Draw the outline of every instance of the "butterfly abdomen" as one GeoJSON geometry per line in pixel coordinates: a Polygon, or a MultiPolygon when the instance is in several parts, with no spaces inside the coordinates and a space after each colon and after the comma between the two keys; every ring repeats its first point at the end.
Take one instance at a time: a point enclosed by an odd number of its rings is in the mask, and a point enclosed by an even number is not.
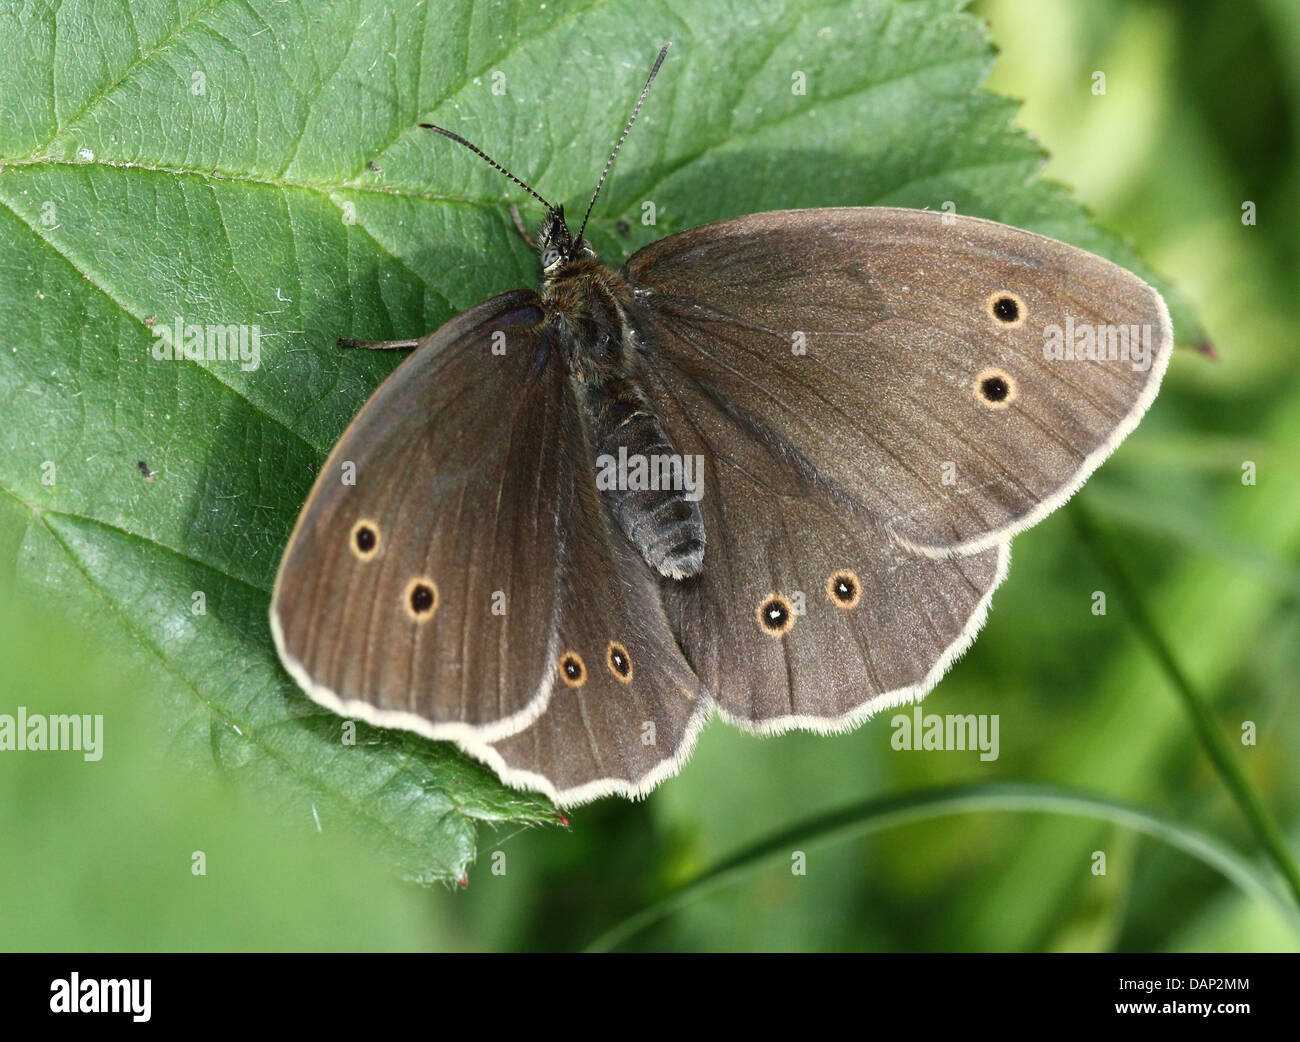
{"type": "Polygon", "coordinates": [[[703,481],[702,461],[684,458],[678,453],[637,383],[622,375],[584,389],[583,398],[595,452],[596,482],[614,519],[648,564],[667,577],[683,579],[700,573],[706,536],[698,503],[703,481]]]}

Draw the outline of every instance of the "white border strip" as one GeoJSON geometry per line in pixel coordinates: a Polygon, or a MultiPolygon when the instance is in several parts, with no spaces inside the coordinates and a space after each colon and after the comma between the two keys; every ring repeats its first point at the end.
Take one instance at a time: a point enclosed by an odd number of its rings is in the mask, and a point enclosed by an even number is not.
{"type": "Polygon", "coordinates": [[[528,727],[538,719],[548,706],[553,691],[558,635],[552,630],[543,677],[531,699],[519,711],[486,725],[474,725],[459,721],[436,723],[420,715],[401,710],[384,710],[362,700],[344,698],[331,689],[313,681],[305,667],[286,649],[282,628],[276,610],[279,588],[278,575],[270,608],[270,626],[278,655],[285,668],[308,697],[318,704],[344,717],[358,719],[375,726],[410,731],[431,739],[455,741],[462,749],[508,737],[528,727]]]}
{"type": "Polygon", "coordinates": [[[596,779],[568,789],[559,789],[545,776],[526,770],[511,768],[494,746],[460,747],[469,755],[490,766],[507,786],[543,793],[561,808],[569,808],[611,795],[618,795],[633,800],[641,800],[666,779],[677,775],[693,753],[699,734],[712,717],[714,706],[712,698],[701,688],[694,697],[700,704],[695,710],[672,756],[662,760],[640,777],[631,781],[619,778],[596,779]]]}

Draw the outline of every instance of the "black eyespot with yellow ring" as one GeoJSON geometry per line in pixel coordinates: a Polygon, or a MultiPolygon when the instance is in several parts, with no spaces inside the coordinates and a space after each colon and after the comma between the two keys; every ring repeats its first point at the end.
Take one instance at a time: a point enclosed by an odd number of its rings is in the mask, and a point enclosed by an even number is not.
{"type": "Polygon", "coordinates": [[[985,369],[977,375],[974,382],[974,392],[978,402],[988,408],[998,410],[1008,408],[1016,399],[1018,395],[1017,384],[1013,377],[1005,371],[997,369],[985,369]]]}
{"type": "Polygon", "coordinates": [[[790,600],[781,594],[771,593],[761,601],[756,610],[756,616],[761,627],[769,636],[782,637],[793,628],[796,616],[793,605],[790,600]]]}
{"type": "Polygon", "coordinates": [[[841,569],[831,574],[827,579],[826,590],[828,598],[837,606],[846,610],[850,610],[856,607],[861,599],[861,584],[855,572],[847,569],[841,569]]]}
{"type": "Polygon", "coordinates": [[[1013,328],[1022,326],[1027,316],[1027,311],[1024,301],[1017,295],[1005,290],[1001,290],[991,295],[986,302],[986,311],[996,322],[1005,327],[1013,328]]]}
{"type": "Polygon", "coordinates": [[[607,663],[611,672],[617,680],[625,684],[630,683],[633,675],[633,668],[631,659],[626,647],[620,643],[611,641],[607,648],[607,663]]]}
{"type": "Polygon", "coordinates": [[[436,612],[439,601],[438,589],[433,580],[426,577],[418,577],[408,582],[403,598],[404,606],[409,617],[416,622],[425,622],[436,612]]]}
{"type": "Polygon", "coordinates": [[[581,688],[587,680],[587,673],[585,665],[581,657],[576,652],[566,651],[561,657],[558,664],[558,671],[561,679],[569,688],[581,688]]]}
{"type": "Polygon", "coordinates": [[[379,552],[381,541],[380,529],[376,523],[368,519],[360,519],[353,527],[350,535],[349,546],[352,553],[355,557],[363,562],[367,562],[375,557],[379,552]]]}

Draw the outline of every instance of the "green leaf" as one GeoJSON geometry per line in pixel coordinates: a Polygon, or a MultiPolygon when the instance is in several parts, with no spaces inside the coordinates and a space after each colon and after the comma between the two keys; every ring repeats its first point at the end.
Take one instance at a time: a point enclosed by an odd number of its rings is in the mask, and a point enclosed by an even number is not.
{"type": "MultiPolygon", "coordinates": [[[[478,822],[557,820],[547,801],[507,790],[447,745],[363,729],[357,746],[340,745],[338,719],[309,703],[277,665],[265,621],[269,588],[288,532],[326,451],[397,359],[335,348],[336,337],[415,337],[492,293],[537,282],[536,262],[508,221],[510,200],[536,219],[528,197],[466,151],[415,126],[435,121],[469,137],[551,199],[582,207],[661,42],[676,44],[594,215],[589,237],[613,263],[652,238],[714,219],[772,208],[856,204],[941,207],[1020,224],[1113,257],[1149,278],[1130,247],[1098,230],[1063,188],[1036,179],[1042,150],[1011,125],[1015,104],[978,89],[994,57],[983,27],[952,1],[675,5],[650,2],[391,5],[364,1],[307,8],[273,1],[103,2],[23,5],[1,33],[0,226],[7,242],[0,305],[7,349],[0,352],[0,499],[9,553],[0,573],[66,605],[90,638],[122,645],[165,694],[158,708],[178,756],[215,757],[309,826],[309,808],[371,832],[410,875],[455,880],[472,859],[478,822]],[[185,323],[260,327],[260,363],[155,360],[157,329],[185,323]]],[[[1174,300],[1181,332],[1200,336],[1174,300]]]]}
{"type": "Polygon", "coordinates": [[[318,829],[285,830],[280,812],[219,775],[202,777],[177,758],[158,763],[153,712],[158,696],[147,679],[111,647],[87,648],[80,633],[50,612],[2,601],[0,610],[0,710],[12,723],[21,706],[28,719],[79,716],[80,751],[6,750],[0,756],[0,914],[6,951],[187,951],[412,950],[446,948],[448,937],[425,913],[427,894],[393,880],[391,859],[354,828],[342,827],[327,814],[318,829]]]}

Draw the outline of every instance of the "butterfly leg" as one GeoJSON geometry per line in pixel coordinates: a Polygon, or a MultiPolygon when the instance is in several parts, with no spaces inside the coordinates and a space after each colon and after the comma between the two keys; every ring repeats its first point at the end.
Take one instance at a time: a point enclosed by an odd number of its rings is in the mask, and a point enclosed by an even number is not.
{"type": "Polygon", "coordinates": [[[419,339],[409,339],[386,341],[374,341],[339,338],[337,342],[339,347],[382,350],[391,350],[410,349],[419,345],[419,339]]]}
{"type": "Polygon", "coordinates": [[[538,247],[536,242],[526,229],[518,209],[517,205],[512,203],[509,208],[512,219],[518,232],[526,243],[532,250],[536,251],[538,247]]]}

